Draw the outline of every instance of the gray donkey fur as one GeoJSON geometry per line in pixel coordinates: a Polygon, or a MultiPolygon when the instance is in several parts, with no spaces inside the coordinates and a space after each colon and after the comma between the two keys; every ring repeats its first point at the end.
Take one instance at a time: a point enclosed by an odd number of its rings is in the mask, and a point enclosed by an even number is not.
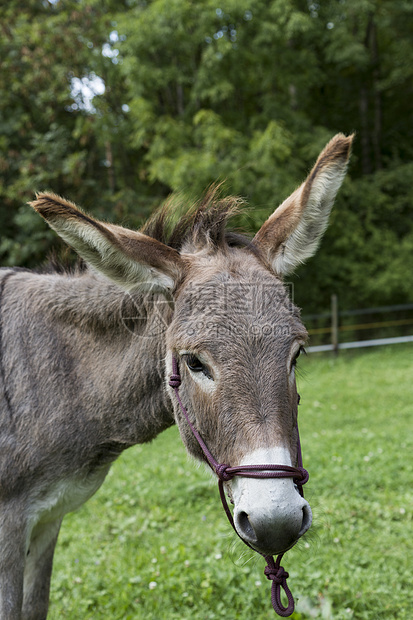
{"type": "MultiPolygon", "coordinates": [[[[325,228],[330,210],[345,173],[352,139],[339,134],[327,145],[306,181],[269,218],[252,241],[226,231],[226,221],[238,204],[234,199],[218,199],[213,191],[167,235],[166,212],[159,213],[142,231],[136,232],[94,220],[67,201],[50,194],[40,194],[32,205],[65,240],[72,245],[88,264],[87,269],[64,273],[39,273],[19,268],[0,270],[0,620],[40,620],[46,618],[54,549],[63,516],[88,500],[102,484],[111,464],[125,448],[150,440],[177,421],[186,449],[196,457],[203,458],[179,411],[167,381],[172,353],[178,357],[183,381],[180,394],[216,460],[234,465],[256,458],[266,463],[274,458],[295,464],[296,442],[294,427],[296,412],[295,361],[307,336],[296,309],[289,300],[281,278],[314,253],[325,228]],[[246,288],[259,285],[272,293],[274,304],[254,293],[248,302],[246,288]]],[[[227,483],[227,493],[233,497],[238,533],[260,551],[276,553],[291,547],[311,523],[311,511],[288,481],[252,481],[227,483]],[[270,503],[273,485],[277,485],[285,506],[282,523],[270,503]],[[256,486],[266,503],[262,514],[254,515],[256,486]],[[254,506],[243,506],[249,496],[254,506]]]]}

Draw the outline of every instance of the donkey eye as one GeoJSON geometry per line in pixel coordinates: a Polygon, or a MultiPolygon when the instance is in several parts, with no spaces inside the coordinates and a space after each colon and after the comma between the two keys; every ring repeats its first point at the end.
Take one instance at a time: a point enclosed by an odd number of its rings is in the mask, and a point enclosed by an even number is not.
{"type": "Polygon", "coordinates": [[[298,358],[299,358],[301,354],[306,354],[305,348],[302,345],[298,350],[293,359],[292,364],[293,369],[297,364],[298,358]]]}
{"type": "Polygon", "coordinates": [[[212,377],[208,369],[195,355],[191,354],[185,356],[185,362],[190,371],[197,373],[203,373],[206,377],[211,379],[212,377]]]}
{"type": "Polygon", "coordinates": [[[193,372],[200,372],[204,371],[205,367],[199,359],[194,355],[188,355],[185,360],[188,368],[193,372]]]}

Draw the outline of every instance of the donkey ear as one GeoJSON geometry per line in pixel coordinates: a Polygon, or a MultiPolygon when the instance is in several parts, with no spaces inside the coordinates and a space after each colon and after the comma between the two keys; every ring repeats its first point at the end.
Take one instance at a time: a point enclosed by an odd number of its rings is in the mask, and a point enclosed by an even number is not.
{"type": "Polygon", "coordinates": [[[344,178],[351,149],[353,135],[347,137],[342,134],[338,134],[331,140],[320,154],[314,167],[305,182],[288,198],[282,203],[263,225],[256,235],[254,241],[263,251],[276,273],[280,275],[288,275],[300,264],[315,254],[322,236],[326,229],[330,212],[335,198],[344,178]]]}
{"type": "Polygon", "coordinates": [[[31,205],[64,240],[75,249],[80,256],[91,266],[127,290],[131,290],[145,284],[149,288],[173,289],[181,274],[181,259],[177,251],[142,233],[129,230],[119,226],[103,223],[86,215],[75,205],[51,193],[38,194],[31,205]]]}

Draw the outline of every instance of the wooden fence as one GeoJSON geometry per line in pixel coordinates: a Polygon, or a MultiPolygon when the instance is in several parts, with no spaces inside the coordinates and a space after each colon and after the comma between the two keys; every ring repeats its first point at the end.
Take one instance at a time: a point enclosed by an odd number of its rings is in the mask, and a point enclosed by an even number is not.
{"type": "Polygon", "coordinates": [[[310,346],[306,347],[306,351],[313,352],[332,351],[336,354],[342,349],[349,349],[409,342],[413,342],[413,304],[386,306],[356,310],[340,311],[337,296],[332,294],[330,312],[326,313],[303,316],[304,321],[308,328],[310,339],[310,346]],[[375,337],[364,338],[365,333],[375,337]]]}

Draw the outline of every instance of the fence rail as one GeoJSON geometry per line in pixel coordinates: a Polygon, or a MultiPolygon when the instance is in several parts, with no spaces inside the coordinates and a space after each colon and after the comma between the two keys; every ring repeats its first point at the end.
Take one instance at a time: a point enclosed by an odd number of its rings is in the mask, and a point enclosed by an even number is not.
{"type": "Polygon", "coordinates": [[[337,354],[342,349],[351,349],[409,342],[413,342],[413,334],[405,332],[408,326],[413,326],[413,304],[408,304],[340,311],[337,298],[334,294],[331,299],[331,310],[327,313],[309,315],[302,317],[306,323],[310,323],[308,331],[311,340],[315,340],[317,344],[312,344],[306,349],[310,352],[332,351],[337,354]],[[394,313],[403,313],[403,318],[386,317],[384,321],[374,320],[354,323],[348,322],[349,318],[394,313]],[[362,339],[363,332],[368,330],[377,332],[377,337],[362,339]],[[391,330],[388,337],[382,337],[382,332],[391,330]],[[328,343],[324,337],[328,336],[328,343]],[[350,336],[350,341],[345,340],[350,336]],[[322,326],[318,326],[321,321],[322,326]]]}
{"type": "MultiPolygon", "coordinates": [[[[382,322],[368,323],[355,324],[338,326],[337,328],[339,332],[358,330],[374,329],[395,326],[409,325],[413,325],[413,319],[407,319],[403,320],[395,320],[382,322]]],[[[332,333],[334,327],[327,327],[325,328],[321,328],[309,329],[308,332],[310,336],[314,334],[325,334],[332,333]]]]}
{"type": "MultiPolygon", "coordinates": [[[[403,343],[409,342],[413,342],[413,335],[411,336],[405,336],[399,337],[387,338],[349,342],[338,343],[338,349],[351,349],[384,345],[403,343]]],[[[305,347],[307,352],[319,352],[334,351],[334,344],[327,344],[325,345],[317,345],[305,347]]]]}

